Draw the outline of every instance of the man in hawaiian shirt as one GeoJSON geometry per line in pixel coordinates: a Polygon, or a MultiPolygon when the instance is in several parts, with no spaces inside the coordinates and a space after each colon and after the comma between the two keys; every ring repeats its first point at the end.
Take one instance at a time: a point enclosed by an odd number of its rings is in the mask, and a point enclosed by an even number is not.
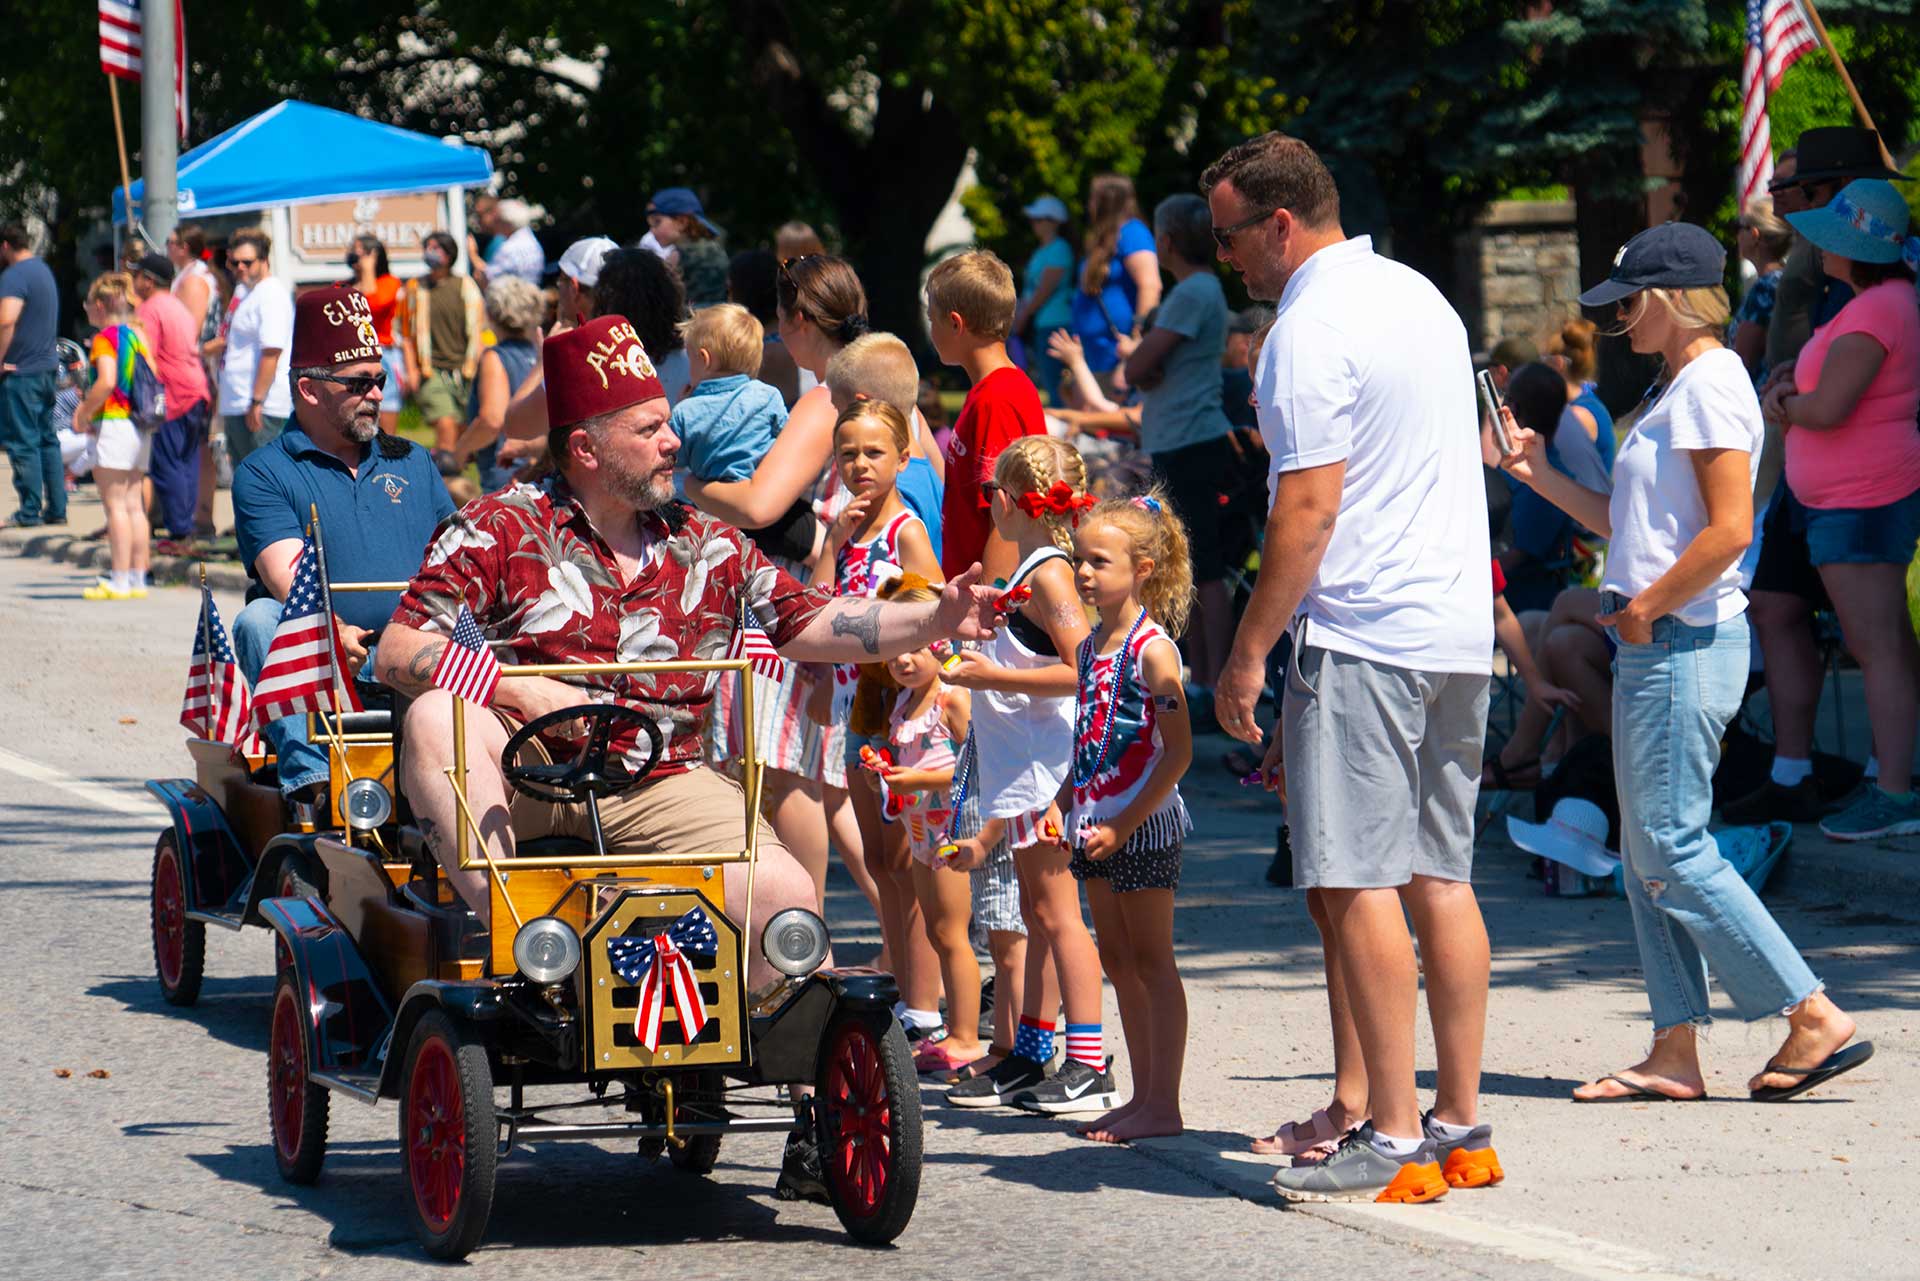
{"type": "MultiPolygon", "coordinates": [[[[672,502],[677,449],[662,385],[627,319],[610,314],[547,341],[544,348],[550,449],[559,473],[539,486],[520,484],[467,505],[444,526],[386,630],[377,653],[380,679],[417,698],[406,718],[403,787],[448,879],[484,919],[489,903],[485,874],[454,866],[455,806],[444,771],[452,763],[451,696],[431,681],[463,604],[511,664],[721,659],[737,624],[743,595],[783,657],[814,662],[875,661],[925,646],[940,637],[985,638],[997,623],[993,590],[974,586],[979,567],[949,583],[939,602],[905,604],[846,598],[803,586],[773,564],[739,531],[672,502]]],[[[507,791],[498,760],[513,729],[553,710],[606,700],[643,711],[660,730],[663,761],[643,784],[600,805],[609,849],[718,850],[743,847],[744,802],[738,784],[701,764],[701,733],[717,679],[711,673],[566,678],[510,678],[500,682],[490,714],[467,716],[468,799],[496,856],[512,857],[516,838],[588,833],[585,807],[543,804],[507,791]]],[[[790,906],[820,910],[810,877],[763,822],[754,903],[763,920],[790,906]]],[[[613,751],[641,760],[649,747],[631,730],[613,736],[613,751]]],[[[745,903],[744,867],[725,868],[728,904],[745,903]]],[[[748,979],[757,987],[774,973],[754,947],[748,979]]],[[[557,759],[569,744],[542,740],[544,752],[557,759]]],[[[739,922],[752,938],[759,921],[739,922]]]]}

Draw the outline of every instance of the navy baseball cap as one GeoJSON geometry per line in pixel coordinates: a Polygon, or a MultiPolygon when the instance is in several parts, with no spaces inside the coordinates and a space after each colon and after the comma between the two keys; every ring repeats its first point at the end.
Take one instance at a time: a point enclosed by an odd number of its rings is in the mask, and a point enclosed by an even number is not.
{"type": "Polygon", "coordinates": [[[691,215],[711,232],[718,234],[720,229],[705,216],[703,205],[699,198],[691,189],[683,187],[672,187],[656,191],[649,202],[648,212],[674,216],[691,215]]]}
{"type": "Polygon", "coordinates": [[[1610,305],[1646,288],[1683,289],[1724,285],[1726,250],[1711,233],[1698,225],[1670,221],[1637,234],[1616,253],[1609,278],[1578,296],[1582,306],[1599,307],[1610,305]]]}

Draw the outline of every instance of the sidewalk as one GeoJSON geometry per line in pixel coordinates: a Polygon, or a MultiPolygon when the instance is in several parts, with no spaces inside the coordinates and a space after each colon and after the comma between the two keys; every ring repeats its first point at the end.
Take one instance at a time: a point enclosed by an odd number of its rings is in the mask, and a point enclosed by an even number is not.
{"type": "MultiPolygon", "coordinates": [[[[69,496],[66,526],[0,530],[0,549],[19,556],[32,557],[105,572],[109,566],[104,513],[96,490],[86,483],[69,496]]],[[[156,585],[197,583],[201,560],[183,557],[154,555],[151,560],[150,578],[156,585]]],[[[207,581],[218,589],[245,590],[249,578],[237,560],[206,560],[207,581]]],[[[4,454],[0,454],[0,511],[9,514],[17,507],[10,464],[4,454]]],[[[225,532],[234,526],[230,492],[217,490],[213,509],[215,529],[225,532]]]]}

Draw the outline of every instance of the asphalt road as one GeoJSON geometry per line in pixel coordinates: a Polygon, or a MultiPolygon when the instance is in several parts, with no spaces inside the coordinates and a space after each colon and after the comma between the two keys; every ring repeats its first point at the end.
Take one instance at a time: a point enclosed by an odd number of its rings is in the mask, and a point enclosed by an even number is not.
{"type": "MultiPolygon", "coordinates": [[[[773,1201],[778,1139],[731,1139],[711,1180],[641,1162],[626,1145],[558,1144],[518,1151],[503,1167],[491,1232],[470,1263],[473,1276],[974,1276],[1055,1274],[1555,1278],[1915,1276],[1920,1117],[1913,1095],[1920,926],[1867,904],[1819,899],[1818,880],[1778,906],[1782,921],[1880,1048],[1874,1063],[1808,1103],[1765,1109],[1745,1102],[1742,1083],[1778,1041],[1778,1028],[1722,1023],[1710,1043],[1712,1104],[1575,1108],[1562,1100],[1575,1081],[1634,1061],[1645,1037],[1644,1004],[1623,903],[1542,899],[1511,850],[1490,844],[1478,867],[1496,966],[1485,1103],[1510,1178],[1424,1207],[1281,1207],[1244,1140],[1324,1103],[1329,1072],[1316,943],[1298,895],[1261,884],[1275,815],[1211,764],[1219,745],[1203,742],[1189,794],[1202,829],[1189,851],[1178,932],[1193,1013],[1186,1137],[1114,1149],[1089,1145],[1037,1117],[955,1112],[928,1093],[927,1170],[917,1216],[895,1248],[871,1252],[848,1245],[829,1209],[773,1201]]],[[[88,573],[0,553],[0,1019],[0,1277],[385,1277],[425,1270],[405,1217],[393,1111],[336,1099],[329,1162],[316,1187],[282,1185],[267,1144],[264,1047],[271,989],[267,935],[210,932],[206,994],[192,1011],[166,1008],[153,983],[147,919],[148,864],[161,817],[140,780],[189,772],[176,715],[195,608],[190,590],[159,588],[147,602],[104,605],[78,599],[88,573]]],[[[878,942],[849,883],[838,879],[829,912],[843,955],[861,960],[878,942]]]]}

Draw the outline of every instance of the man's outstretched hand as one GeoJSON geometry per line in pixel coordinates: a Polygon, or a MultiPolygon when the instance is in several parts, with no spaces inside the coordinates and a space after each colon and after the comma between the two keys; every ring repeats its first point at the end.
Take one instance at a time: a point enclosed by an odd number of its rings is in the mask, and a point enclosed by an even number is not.
{"type": "Polygon", "coordinates": [[[935,637],[955,637],[965,640],[985,640],[993,635],[1005,617],[995,603],[1003,593],[998,588],[977,585],[984,571],[978,562],[945,584],[933,621],[935,637]]]}

